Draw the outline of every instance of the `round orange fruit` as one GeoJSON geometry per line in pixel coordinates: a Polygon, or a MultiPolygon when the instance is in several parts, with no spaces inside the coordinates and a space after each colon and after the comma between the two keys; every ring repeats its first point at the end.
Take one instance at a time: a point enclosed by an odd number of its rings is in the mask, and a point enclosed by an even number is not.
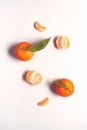
{"type": "Polygon", "coordinates": [[[34,57],[34,52],[29,51],[28,48],[32,46],[32,44],[28,42],[22,42],[18,44],[15,49],[15,54],[17,58],[24,61],[28,61],[28,60],[32,59],[33,55],[34,57]]]}
{"type": "Polygon", "coordinates": [[[61,79],[54,81],[55,87],[56,85],[56,90],[57,94],[59,94],[61,96],[66,97],[72,95],[74,92],[74,86],[73,82],[69,79],[64,79],[66,78],[62,79],[61,79]]]}

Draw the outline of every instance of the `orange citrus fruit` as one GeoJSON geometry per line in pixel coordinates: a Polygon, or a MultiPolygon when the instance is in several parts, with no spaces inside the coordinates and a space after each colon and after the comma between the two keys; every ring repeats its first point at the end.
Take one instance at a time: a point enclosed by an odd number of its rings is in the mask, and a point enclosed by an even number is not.
{"type": "Polygon", "coordinates": [[[28,42],[22,42],[18,44],[15,49],[15,54],[17,58],[24,61],[28,61],[28,60],[32,59],[33,55],[34,57],[34,52],[29,51],[28,48],[32,46],[32,44],[28,42]]]}
{"type": "Polygon", "coordinates": [[[74,92],[74,86],[73,82],[69,79],[59,79],[61,80],[56,80],[58,81],[54,82],[56,86],[56,90],[57,94],[58,94],[65,97],[72,95],[74,92]]]}

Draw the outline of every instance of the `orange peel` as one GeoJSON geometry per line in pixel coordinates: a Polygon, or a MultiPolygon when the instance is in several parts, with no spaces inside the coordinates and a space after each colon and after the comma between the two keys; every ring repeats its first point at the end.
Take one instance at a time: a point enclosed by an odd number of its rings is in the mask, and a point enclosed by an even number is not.
{"type": "Polygon", "coordinates": [[[44,99],[38,102],[39,107],[40,106],[44,106],[48,104],[49,102],[49,97],[45,97],[44,99]]]}
{"type": "Polygon", "coordinates": [[[47,28],[39,23],[37,20],[34,24],[34,26],[38,31],[42,32],[46,30],[47,28]]]}
{"type": "Polygon", "coordinates": [[[25,78],[27,82],[33,85],[36,85],[41,83],[42,79],[42,75],[39,73],[33,70],[30,70],[32,71],[28,71],[26,74],[26,77],[25,78]]]}
{"type": "Polygon", "coordinates": [[[70,42],[68,37],[66,36],[58,36],[58,38],[56,40],[56,47],[59,49],[65,49],[69,47],[70,46],[70,42]]]}

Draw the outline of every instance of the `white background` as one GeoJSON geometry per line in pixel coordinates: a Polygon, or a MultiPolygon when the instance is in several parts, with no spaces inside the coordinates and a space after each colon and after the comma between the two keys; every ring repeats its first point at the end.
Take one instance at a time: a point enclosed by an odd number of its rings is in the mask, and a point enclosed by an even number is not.
{"type": "Polygon", "coordinates": [[[35,0],[0,0],[0,130],[49,130],[47,129],[54,130],[66,130],[64,129],[71,130],[87,130],[87,82],[86,84],[87,78],[87,64],[86,60],[87,52],[87,7],[87,1],[85,0],[35,0]],[[36,53],[32,60],[25,62],[19,60],[14,57],[14,46],[21,41],[28,41],[33,44],[39,40],[50,37],[51,35],[51,40],[47,47],[43,50],[36,53]],[[73,95],[67,98],[61,97],[53,92],[50,85],[52,81],[59,78],[68,78],[72,80],[75,86],[75,91],[73,95]],[[37,86],[31,86],[25,82],[23,78],[26,71],[31,69],[39,72],[43,75],[43,80],[41,84],[37,86]],[[59,35],[65,35],[69,37],[70,41],[70,47],[65,50],[57,50],[54,46],[53,42],[54,38],[59,35]],[[33,25],[36,20],[47,27],[47,32],[39,32],[34,29],[33,25]],[[47,96],[50,98],[50,102],[47,106],[43,107],[39,107],[37,104],[38,101],[42,99],[47,96]]]}

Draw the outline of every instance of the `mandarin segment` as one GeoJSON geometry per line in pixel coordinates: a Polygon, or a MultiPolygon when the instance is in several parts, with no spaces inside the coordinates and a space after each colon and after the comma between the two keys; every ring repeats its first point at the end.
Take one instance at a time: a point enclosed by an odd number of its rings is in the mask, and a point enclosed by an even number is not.
{"type": "Polygon", "coordinates": [[[40,106],[44,106],[48,104],[50,100],[49,97],[45,97],[44,99],[38,102],[39,107],[40,106]]]}
{"type": "Polygon", "coordinates": [[[37,30],[41,32],[45,31],[47,28],[39,23],[37,20],[34,24],[34,26],[36,29],[37,30]]]}

